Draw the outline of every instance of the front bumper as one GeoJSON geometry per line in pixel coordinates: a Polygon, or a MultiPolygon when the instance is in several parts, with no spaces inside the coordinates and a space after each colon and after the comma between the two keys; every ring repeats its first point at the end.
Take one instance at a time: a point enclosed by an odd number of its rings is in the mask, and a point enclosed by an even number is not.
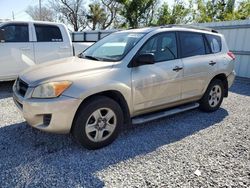
{"type": "Polygon", "coordinates": [[[82,101],[79,99],[72,98],[65,96],[61,96],[57,98],[51,99],[39,99],[27,98],[20,96],[13,86],[13,99],[18,108],[22,112],[23,116],[29,125],[33,127],[43,131],[55,133],[66,134],[70,132],[73,120],[76,112],[78,108],[82,101]]]}
{"type": "Polygon", "coordinates": [[[232,85],[235,79],[236,75],[235,71],[232,71],[227,77],[228,84],[228,88],[230,88],[232,85]]]}

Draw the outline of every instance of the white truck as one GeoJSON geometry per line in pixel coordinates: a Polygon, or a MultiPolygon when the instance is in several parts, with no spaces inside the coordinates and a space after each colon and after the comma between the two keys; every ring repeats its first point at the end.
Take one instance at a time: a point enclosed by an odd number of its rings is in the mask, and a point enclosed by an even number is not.
{"type": "Polygon", "coordinates": [[[69,57],[75,55],[77,55],[93,43],[90,42],[86,43],[72,43],[71,37],[69,32],[64,24],[48,22],[44,22],[34,21],[26,22],[8,21],[0,24],[0,81],[14,80],[20,72],[30,66],[61,58],[69,57]]]}

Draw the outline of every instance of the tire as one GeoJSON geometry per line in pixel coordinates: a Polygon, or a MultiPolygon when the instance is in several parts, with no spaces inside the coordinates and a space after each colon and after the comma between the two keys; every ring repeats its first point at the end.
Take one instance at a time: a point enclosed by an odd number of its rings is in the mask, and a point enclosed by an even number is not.
{"type": "Polygon", "coordinates": [[[80,107],[75,117],[72,129],[72,133],[75,139],[82,145],[86,148],[92,150],[101,148],[106,146],[112,143],[118,136],[120,131],[123,124],[123,113],[118,103],[110,98],[103,96],[98,96],[91,99],[82,105],[80,107]]]}
{"type": "Polygon", "coordinates": [[[215,79],[216,80],[212,80],[207,89],[205,93],[200,101],[200,107],[199,107],[202,111],[209,112],[213,112],[219,109],[220,106],[223,100],[225,90],[223,84],[221,80],[215,79]]]}

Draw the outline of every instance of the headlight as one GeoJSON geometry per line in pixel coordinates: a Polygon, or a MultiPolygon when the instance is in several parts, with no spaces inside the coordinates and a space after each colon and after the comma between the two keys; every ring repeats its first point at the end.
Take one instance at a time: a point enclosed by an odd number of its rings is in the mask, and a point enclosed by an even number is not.
{"type": "Polygon", "coordinates": [[[55,98],[59,96],[68,88],[69,88],[72,83],[73,82],[65,81],[62,81],[58,82],[52,82],[43,84],[36,87],[33,92],[32,97],[35,98],[55,98]]]}

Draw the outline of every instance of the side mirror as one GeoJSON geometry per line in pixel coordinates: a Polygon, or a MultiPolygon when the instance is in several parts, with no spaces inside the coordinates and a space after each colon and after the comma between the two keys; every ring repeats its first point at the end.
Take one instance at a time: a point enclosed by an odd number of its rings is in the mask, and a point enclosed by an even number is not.
{"type": "Polygon", "coordinates": [[[136,57],[136,58],[133,64],[135,68],[136,67],[141,66],[141,65],[154,64],[154,58],[155,60],[154,54],[150,53],[146,53],[148,54],[142,54],[136,57]]]}
{"type": "Polygon", "coordinates": [[[5,40],[4,29],[0,29],[0,42],[5,42],[5,40]]]}

